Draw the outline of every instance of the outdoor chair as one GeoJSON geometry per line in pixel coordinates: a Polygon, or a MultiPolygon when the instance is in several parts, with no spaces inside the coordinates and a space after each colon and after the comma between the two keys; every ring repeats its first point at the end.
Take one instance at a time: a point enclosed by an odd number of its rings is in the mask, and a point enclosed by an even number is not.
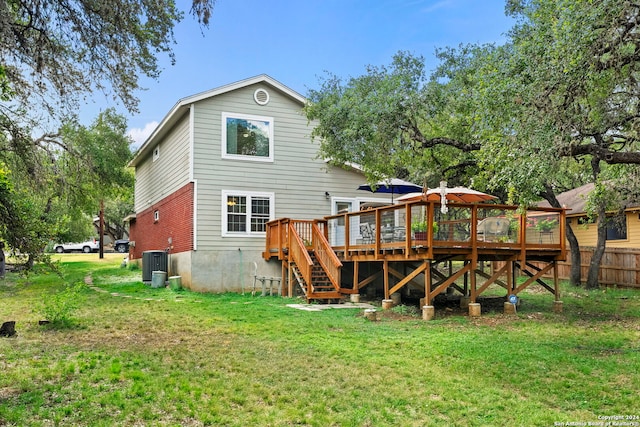
{"type": "Polygon", "coordinates": [[[368,223],[361,223],[360,226],[360,233],[362,237],[362,240],[364,244],[369,244],[374,242],[374,233],[372,228],[370,224],[368,223]]]}
{"type": "Polygon", "coordinates": [[[508,236],[509,230],[509,222],[506,218],[488,217],[478,223],[477,231],[478,241],[494,241],[499,240],[499,238],[508,236]]]}
{"type": "Polygon", "coordinates": [[[394,228],[394,240],[399,241],[404,241],[406,238],[406,228],[403,226],[399,226],[394,228]]]}
{"type": "Polygon", "coordinates": [[[381,238],[383,242],[389,242],[393,241],[394,237],[394,230],[393,226],[389,225],[387,225],[381,227],[381,238]]]}

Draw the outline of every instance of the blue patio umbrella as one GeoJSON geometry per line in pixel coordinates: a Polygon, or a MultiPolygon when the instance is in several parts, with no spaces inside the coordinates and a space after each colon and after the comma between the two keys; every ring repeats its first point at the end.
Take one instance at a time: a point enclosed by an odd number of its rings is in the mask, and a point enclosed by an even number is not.
{"type": "Polygon", "coordinates": [[[375,193],[387,193],[391,194],[391,200],[393,203],[393,194],[404,194],[421,191],[422,190],[422,186],[396,178],[385,179],[374,184],[363,184],[358,187],[358,190],[369,191],[375,193]]]}

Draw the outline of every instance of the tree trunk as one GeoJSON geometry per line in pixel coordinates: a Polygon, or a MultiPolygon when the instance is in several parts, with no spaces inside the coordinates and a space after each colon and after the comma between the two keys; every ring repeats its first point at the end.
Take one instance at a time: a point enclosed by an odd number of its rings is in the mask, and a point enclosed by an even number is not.
{"type": "Polygon", "coordinates": [[[35,262],[35,258],[33,254],[29,254],[28,257],[28,258],[25,264],[25,268],[28,270],[31,270],[34,266],[35,262]]]}
{"type": "Polygon", "coordinates": [[[588,275],[586,283],[586,289],[597,289],[599,286],[599,273],[601,261],[606,248],[606,240],[607,224],[606,211],[604,206],[598,206],[597,225],[597,240],[589,267],[588,275]]]}
{"type": "MultiPolygon", "coordinates": [[[[581,255],[578,241],[570,225],[570,219],[566,218],[566,237],[569,243],[571,264],[569,281],[573,285],[577,286],[581,284],[581,255]]],[[[549,203],[553,207],[558,208],[562,207],[556,196],[554,189],[548,182],[545,186],[545,191],[543,196],[549,203]]]]}
{"type": "Polygon", "coordinates": [[[577,286],[581,285],[581,254],[578,241],[570,225],[570,221],[571,220],[567,219],[566,230],[566,236],[569,243],[570,251],[570,273],[569,280],[570,284],[577,286]]]}

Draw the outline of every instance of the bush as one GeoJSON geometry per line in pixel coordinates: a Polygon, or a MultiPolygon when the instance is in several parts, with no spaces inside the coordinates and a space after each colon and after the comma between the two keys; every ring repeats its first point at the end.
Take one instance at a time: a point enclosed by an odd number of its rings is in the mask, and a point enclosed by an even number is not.
{"type": "Polygon", "coordinates": [[[398,305],[391,308],[391,311],[396,314],[403,315],[415,316],[420,314],[420,312],[418,308],[414,306],[400,305],[398,305]]]}
{"type": "Polygon", "coordinates": [[[72,319],[72,315],[79,307],[82,302],[82,292],[85,287],[83,282],[78,282],[74,285],[68,285],[63,289],[57,292],[52,295],[48,294],[43,297],[43,301],[35,310],[52,324],[59,326],[69,324],[72,319]]]}

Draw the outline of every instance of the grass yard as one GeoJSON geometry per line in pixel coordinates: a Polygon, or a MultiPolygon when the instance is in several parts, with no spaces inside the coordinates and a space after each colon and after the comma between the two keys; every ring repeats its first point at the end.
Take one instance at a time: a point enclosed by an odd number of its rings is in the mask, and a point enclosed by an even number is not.
{"type": "Polygon", "coordinates": [[[493,312],[476,319],[437,311],[435,321],[426,322],[403,306],[374,323],[364,318],[359,310],[299,311],[285,306],[298,300],[233,294],[211,295],[151,288],[140,283],[141,272],[120,267],[121,254],[109,254],[100,262],[95,255],[60,255],[64,279],[43,272],[24,278],[10,275],[0,283],[0,322],[15,320],[18,336],[0,339],[0,426],[78,425],[83,426],[420,426],[537,426],[607,424],[604,417],[621,416],[616,422],[640,423],[640,292],[617,290],[587,292],[579,288],[564,286],[564,314],[552,314],[553,295],[534,291],[521,295],[523,303],[515,317],[493,312]],[[81,304],[66,327],[39,326],[42,315],[33,310],[66,284],[81,283],[88,274],[101,292],[85,286],[81,304]]]}

